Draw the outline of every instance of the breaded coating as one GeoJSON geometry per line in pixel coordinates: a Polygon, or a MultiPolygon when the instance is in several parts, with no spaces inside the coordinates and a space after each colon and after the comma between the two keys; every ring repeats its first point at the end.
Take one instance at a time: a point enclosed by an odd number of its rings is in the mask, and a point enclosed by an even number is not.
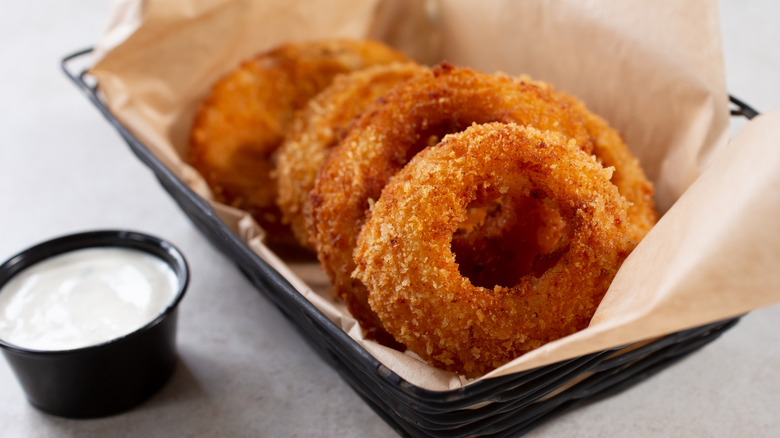
{"type": "Polygon", "coordinates": [[[616,185],[619,191],[630,203],[628,215],[632,230],[631,235],[638,243],[655,224],[658,219],[654,198],[654,191],[652,183],[648,180],[637,159],[633,156],[617,131],[608,125],[606,121],[588,110],[584,104],[576,98],[559,92],[562,99],[566,101],[582,120],[586,129],[594,139],[593,153],[601,164],[606,167],[613,167],[614,171],[611,181],[616,185]]]}
{"type": "Polygon", "coordinates": [[[217,82],[197,113],[190,137],[189,161],[203,176],[212,190],[216,200],[249,212],[268,233],[270,240],[292,241],[290,230],[281,225],[276,201],[276,187],[271,175],[274,168],[271,155],[279,146],[295,112],[304,107],[310,99],[330,84],[337,74],[358,70],[368,66],[408,60],[404,55],[377,42],[344,40],[332,40],[305,43],[287,44],[256,56],[217,82]]]}
{"type": "Polygon", "coordinates": [[[612,169],[602,167],[595,158],[582,150],[577,142],[555,132],[545,132],[512,124],[493,123],[473,126],[460,133],[447,135],[438,146],[424,150],[388,182],[357,239],[355,276],[368,287],[371,305],[386,329],[402,343],[434,366],[472,377],[479,376],[535,348],[586,327],[621,264],[637,243],[631,238],[627,215],[628,203],[611,182],[612,169]],[[508,284],[497,283],[488,287],[477,286],[463,273],[463,263],[451,247],[454,233],[468,220],[470,204],[489,205],[498,199],[501,205],[534,209],[533,219],[513,223],[535,242],[513,255],[511,242],[503,256],[516,259],[523,274],[508,284]],[[526,266],[527,252],[531,251],[531,266],[526,266]]]}
{"type": "Polygon", "coordinates": [[[363,70],[337,76],[332,84],[311,100],[304,109],[298,112],[283,143],[276,153],[276,174],[278,192],[277,203],[282,213],[282,222],[289,225],[299,243],[305,247],[313,249],[305,224],[304,211],[318,171],[330,150],[343,139],[352,121],[371,103],[397,85],[426,69],[413,63],[396,63],[370,67],[363,70]]]}

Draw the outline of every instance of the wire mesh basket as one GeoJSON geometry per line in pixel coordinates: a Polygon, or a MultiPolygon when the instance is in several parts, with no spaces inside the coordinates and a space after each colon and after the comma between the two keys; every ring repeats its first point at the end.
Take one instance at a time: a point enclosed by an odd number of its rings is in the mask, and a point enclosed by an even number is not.
{"type": "MultiPolygon", "coordinates": [[[[631,349],[615,348],[509,375],[480,381],[449,391],[434,391],[415,386],[383,365],[299,293],[282,275],[256,254],[218,218],[211,206],[164,166],[111,112],[101,98],[97,85],[78,64],[82,64],[92,49],[86,49],[67,56],[61,61],[63,71],[118,132],[138,158],[151,169],[161,184],[195,225],[214,246],[230,258],[265,297],[277,306],[299,331],[310,345],[366,402],[380,416],[401,435],[420,437],[518,436],[571,408],[621,390],[644,380],[712,341],[736,324],[739,317],[671,334],[631,349]]],[[[732,115],[750,119],[758,114],[753,108],[731,96],[732,115]]]]}

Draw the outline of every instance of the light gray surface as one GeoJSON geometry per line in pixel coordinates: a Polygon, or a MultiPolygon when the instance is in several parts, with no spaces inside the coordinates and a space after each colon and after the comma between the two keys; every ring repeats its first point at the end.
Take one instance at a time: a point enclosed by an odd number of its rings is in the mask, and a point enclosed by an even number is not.
{"type": "MultiPolygon", "coordinates": [[[[100,228],[130,228],[168,238],[182,249],[194,271],[190,289],[181,306],[179,345],[181,362],[171,381],[152,399],[126,414],[95,420],[69,420],[46,415],[29,406],[5,361],[0,361],[0,436],[74,436],[395,436],[394,432],[307,346],[294,329],[267,300],[261,297],[228,260],[210,246],[104,120],[61,74],[57,65],[62,55],[94,43],[107,17],[108,5],[104,0],[74,1],[5,2],[0,19],[0,82],[4,92],[0,104],[0,228],[0,260],[38,241],[65,233],[100,228]]],[[[641,385],[562,416],[532,432],[531,436],[771,436],[780,434],[780,374],[780,329],[780,305],[751,313],[721,339],[641,385]]],[[[728,90],[763,111],[780,109],[780,3],[767,0],[746,2],[721,1],[728,90]]]]}

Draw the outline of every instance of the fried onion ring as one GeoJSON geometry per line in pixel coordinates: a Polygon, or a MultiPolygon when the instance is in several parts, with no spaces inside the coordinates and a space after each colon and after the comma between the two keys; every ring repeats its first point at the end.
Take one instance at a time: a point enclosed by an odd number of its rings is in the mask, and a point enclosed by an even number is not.
{"type": "Polygon", "coordinates": [[[278,208],[275,204],[276,186],[270,175],[274,167],[271,158],[273,151],[279,146],[296,110],[300,109],[314,96],[330,84],[337,74],[358,70],[368,66],[408,60],[405,56],[377,42],[344,40],[334,40],[295,44],[286,44],[255,57],[217,82],[197,112],[190,136],[189,162],[202,174],[210,187],[216,200],[249,212],[268,233],[269,238],[284,241],[292,241],[291,233],[280,224],[278,208]]]}
{"type": "Polygon", "coordinates": [[[328,153],[343,139],[351,122],[372,102],[400,83],[423,71],[423,67],[410,63],[401,64],[397,63],[370,67],[366,69],[336,77],[332,84],[311,100],[305,108],[297,114],[291,128],[282,145],[276,153],[276,174],[278,193],[277,203],[282,213],[282,222],[289,225],[299,243],[305,247],[313,249],[305,224],[304,210],[318,171],[328,153]]]}
{"type": "Polygon", "coordinates": [[[576,143],[557,133],[509,124],[474,125],[463,132],[446,136],[438,146],[424,150],[388,182],[357,239],[355,275],[370,289],[370,303],[387,330],[412,351],[436,366],[471,377],[479,376],[543,344],[585,328],[621,264],[636,243],[628,237],[627,202],[610,181],[612,170],[603,168],[594,157],[583,152],[576,143]],[[458,257],[451,249],[453,235],[467,216],[468,205],[477,200],[502,199],[508,204],[536,204],[539,208],[539,227],[538,258],[553,257],[554,261],[540,273],[528,273],[510,284],[498,284],[490,288],[476,286],[460,272],[458,257]],[[558,218],[565,224],[560,230],[558,218]]]}
{"type": "Polygon", "coordinates": [[[512,122],[560,132],[575,139],[580,147],[589,153],[595,143],[578,116],[548,88],[503,75],[491,75],[443,64],[406,82],[369,106],[355,123],[345,139],[332,152],[321,168],[310,196],[310,210],[307,216],[307,227],[320,259],[334,286],[335,292],[345,300],[351,312],[368,332],[381,331],[381,323],[369,307],[367,290],[357,279],[350,277],[355,267],[352,257],[358,232],[364,223],[366,210],[377,199],[387,181],[418,152],[447,134],[462,131],[473,123],[512,122]]]}

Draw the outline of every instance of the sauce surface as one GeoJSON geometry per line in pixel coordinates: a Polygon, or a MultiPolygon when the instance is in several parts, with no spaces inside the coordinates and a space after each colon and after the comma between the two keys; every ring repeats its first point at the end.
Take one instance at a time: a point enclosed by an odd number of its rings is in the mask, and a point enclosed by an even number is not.
{"type": "Polygon", "coordinates": [[[173,300],[177,290],[177,278],[172,269],[162,260],[143,251],[121,248],[88,248],[69,252],[44,260],[18,273],[0,291],[0,339],[17,346],[37,350],[65,350],[95,345],[130,333],[155,319],[173,300]]]}

